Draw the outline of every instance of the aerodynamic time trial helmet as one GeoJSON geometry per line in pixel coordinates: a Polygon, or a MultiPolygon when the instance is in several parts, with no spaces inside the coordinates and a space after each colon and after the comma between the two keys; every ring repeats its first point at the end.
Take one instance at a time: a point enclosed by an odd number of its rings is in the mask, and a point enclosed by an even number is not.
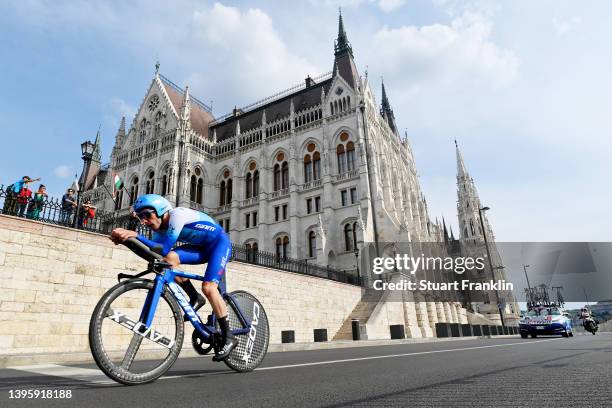
{"type": "Polygon", "coordinates": [[[133,206],[134,211],[138,212],[146,208],[151,208],[155,210],[157,216],[161,218],[164,214],[172,209],[172,206],[168,200],[162,196],[157,194],[146,194],[137,198],[133,206]]]}

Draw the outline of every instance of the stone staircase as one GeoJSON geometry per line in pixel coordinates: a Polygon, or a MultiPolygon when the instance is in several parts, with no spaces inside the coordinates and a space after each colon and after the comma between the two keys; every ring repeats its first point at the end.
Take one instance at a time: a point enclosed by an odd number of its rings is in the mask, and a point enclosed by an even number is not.
{"type": "Polygon", "coordinates": [[[331,340],[352,340],[352,321],[355,319],[359,320],[360,325],[366,324],[381,299],[384,293],[383,291],[367,290],[363,293],[362,297],[355,307],[347,317],[338,331],[331,340]]]}

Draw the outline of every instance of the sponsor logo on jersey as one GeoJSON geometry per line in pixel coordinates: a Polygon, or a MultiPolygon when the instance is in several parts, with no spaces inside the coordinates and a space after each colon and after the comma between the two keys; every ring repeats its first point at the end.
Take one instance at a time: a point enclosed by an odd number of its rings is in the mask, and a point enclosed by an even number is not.
{"type": "Polygon", "coordinates": [[[216,227],[208,225],[202,224],[197,224],[193,227],[199,229],[201,229],[207,231],[215,231],[216,229],[216,227]]]}

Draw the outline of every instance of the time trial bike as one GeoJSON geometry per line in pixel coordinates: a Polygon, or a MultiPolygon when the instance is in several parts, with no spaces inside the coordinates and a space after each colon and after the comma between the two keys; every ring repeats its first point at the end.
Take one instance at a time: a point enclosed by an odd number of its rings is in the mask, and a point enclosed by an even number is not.
{"type": "MultiPolygon", "coordinates": [[[[203,281],[203,276],[174,270],[161,256],[136,239],[130,238],[123,243],[136,254],[148,261],[148,269],[136,275],[118,274],[119,282],[104,294],[94,309],[89,326],[89,340],[91,352],[98,367],[110,378],[122,384],[133,385],[153,382],[169,370],[178,357],[184,342],[184,314],[193,326],[192,345],[198,354],[204,355],[213,351],[217,353],[224,344],[216,318],[212,312],[204,323],[190,304],[186,295],[174,281],[176,276],[203,281]],[[144,279],[145,275],[155,273],[154,279],[144,279]]],[[[269,328],[267,315],[261,303],[252,295],[244,291],[226,292],[224,280],[219,286],[219,290],[227,305],[230,330],[238,338],[238,344],[224,361],[227,366],[238,372],[250,372],[261,364],[267,352],[269,340],[269,328]]]]}

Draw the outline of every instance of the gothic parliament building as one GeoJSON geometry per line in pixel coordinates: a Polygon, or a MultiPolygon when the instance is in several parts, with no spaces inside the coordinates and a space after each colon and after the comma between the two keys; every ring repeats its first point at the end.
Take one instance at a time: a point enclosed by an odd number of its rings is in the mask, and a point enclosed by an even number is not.
{"type": "MultiPolygon", "coordinates": [[[[308,77],[302,84],[221,117],[214,118],[209,107],[191,95],[187,86],[183,90],[157,71],[129,128],[123,118],[115,139],[109,164],[101,165],[99,135],[96,139],[97,150],[87,175],[85,193],[101,210],[121,215],[128,214],[136,196],[146,193],[162,194],[174,205],[193,208],[210,214],[229,232],[232,242],[249,248],[344,270],[356,269],[355,249],[368,242],[450,242],[455,239],[439,221],[432,222],[419,182],[412,149],[407,137],[401,136],[383,83],[381,106],[377,104],[369,77],[359,75],[340,14],[332,72],[315,78],[308,77]],[[114,201],[109,195],[116,174],[125,185],[114,201]]],[[[457,146],[458,211],[461,241],[482,239],[478,210],[480,203],[473,181],[469,176],[457,146]]],[[[485,216],[489,237],[494,237],[485,216]]]]}

